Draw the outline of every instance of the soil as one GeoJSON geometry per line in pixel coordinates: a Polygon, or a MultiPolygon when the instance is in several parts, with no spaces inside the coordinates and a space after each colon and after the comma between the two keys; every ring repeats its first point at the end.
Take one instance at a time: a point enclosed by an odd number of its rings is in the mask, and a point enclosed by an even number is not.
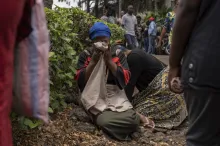
{"type": "Polygon", "coordinates": [[[133,141],[129,142],[120,142],[108,139],[92,124],[84,111],[80,107],[74,106],[73,108],[69,108],[62,112],[55,114],[52,119],[48,125],[43,125],[37,128],[29,130],[25,130],[21,128],[17,122],[13,122],[13,131],[14,145],[17,146],[185,146],[185,134],[187,130],[187,122],[185,122],[177,129],[173,130],[153,131],[147,129],[141,128],[139,132],[133,134],[133,141]]]}

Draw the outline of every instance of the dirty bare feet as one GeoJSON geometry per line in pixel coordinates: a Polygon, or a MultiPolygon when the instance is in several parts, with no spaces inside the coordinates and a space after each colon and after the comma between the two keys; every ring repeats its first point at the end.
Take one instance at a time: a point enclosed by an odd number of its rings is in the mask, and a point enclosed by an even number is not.
{"type": "Polygon", "coordinates": [[[137,113],[140,117],[141,122],[143,127],[154,129],[155,127],[155,123],[153,122],[154,121],[144,116],[137,112],[137,113]]]}

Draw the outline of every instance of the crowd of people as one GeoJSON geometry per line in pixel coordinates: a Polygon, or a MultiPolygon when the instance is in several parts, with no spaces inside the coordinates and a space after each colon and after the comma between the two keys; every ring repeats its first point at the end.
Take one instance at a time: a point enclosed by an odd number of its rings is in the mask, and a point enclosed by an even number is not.
{"type": "Polygon", "coordinates": [[[109,6],[104,7],[103,13],[104,15],[100,19],[110,23],[117,24],[122,27],[125,31],[125,43],[127,48],[131,50],[137,48],[142,49],[149,54],[156,54],[160,55],[165,53],[163,53],[157,50],[163,50],[165,49],[161,47],[166,47],[165,55],[166,54],[170,55],[170,49],[172,38],[172,30],[174,23],[175,14],[178,4],[174,6],[173,11],[167,13],[166,17],[163,24],[161,33],[158,30],[156,20],[153,16],[150,16],[147,21],[148,22],[144,22],[143,18],[139,15],[135,16],[134,13],[134,9],[132,5],[129,5],[126,13],[123,11],[121,11],[120,15],[116,20],[116,14],[114,9],[109,6]],[[166,44],[164,40],[165,36],[166,36],[168,35],[166,44]],[[163,45],[164,42],[166,46],[161,46],[163,45]]]}
{"type": "Polygon", "coordinates": [[[156,49],[156,43],[155,43],[157,36],[157,26],[154,17],[150,17],[146,24],[143,24],[143,21],[141,16],[135,16],[134,13],[134,9],[132,5],[129,5],[126,13],[123,11],[122,10],[118,19],[115,18],[115,11],[110,7],[105,7],[103,12],[104,14],[101,18],[101,19],[110,23],[117,24],[122,27],[125,31],[125,41],[127,48],[129,48],[131,50],[137,48],[145,50],[147,53],[151,54],[155,54],[156,52],[155,47],[156,49]]]}

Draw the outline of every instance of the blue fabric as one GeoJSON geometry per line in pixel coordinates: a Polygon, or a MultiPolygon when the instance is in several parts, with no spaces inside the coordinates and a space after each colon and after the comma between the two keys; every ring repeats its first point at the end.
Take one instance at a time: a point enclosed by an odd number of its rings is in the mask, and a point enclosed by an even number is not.
{"type": "Polygon", "coordinates": [[[155,50],[155,41],[156,37],[154,36],[149,36],[148,39],[149,43],[148,46],[149,44],[148,48],[148,52],[146,53],[151,54],[155,54],[156,53],[155,50]]]}
{"type": "Polygon", "coordinates": [[[125,51],[127,49],[123,46],[119,45],[119,49],[122,51],[125,51]]]}
{"type": "Polygon", "coordinates": [[[167,32],[167,34],[168,32],[169,34],[172,29],[174,22],[175,18],[175,14],[172,12],[170,12],[168,13],[167,14],[164,22],[164,26],[162,27],[165,27],[167,32]]]}
{"type": "Polygon", "coordinates": [[[146,52],[148,52],[149,42],[148,37],[145,37],[144,40],[144,47],[146,52]]]}
{"type": "Polygon", "coordinates": [[[148,33],[148,35],[156,36],[157,34],[157,30],[156,23],[153,21],[152,21],[149,26],[148,33]]]}
{"type": "Polygon", "coordinates": [[[89,36],[91,40],[93,40],[97,37],[106,37],[110,38],[111,36],[111,32],[108,26],[101,22],[97,22],[90,28],[89,32],[89,36]]]}

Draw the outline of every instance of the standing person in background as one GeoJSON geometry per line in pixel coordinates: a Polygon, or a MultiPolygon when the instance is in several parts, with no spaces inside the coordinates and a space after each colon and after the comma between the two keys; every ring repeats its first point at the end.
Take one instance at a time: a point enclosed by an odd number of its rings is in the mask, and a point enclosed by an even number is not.
{"type": "Polygon", "coordinates": [[[22,1],[6,0],[8,1],[2,0],[4,1],[0,1],[0,23],[1,21],[0,28],[0,70],[0,146],[12,146],[12,142],[11,123],[9,115],[10,115],[12,102],[12,94],[14,66],[13,62],[14,54],[15,43],[16,43],[22,40],[26,37],[31,33],[31,9],[34,4],[34,0],[20,0],[22,1]]]}
{"type": "Polygon", "coordinates": [[[160,48],[162,44],[162,41],[166,33],[169,33],[169,40],[168,45],[171,45],[172,37],[172,31],[175,18],[176,10],[179,3],[179,0],[175,0],[175,6],[172,12],[167,13],[164,24],[159,40],[157,48],[160,48]]]}
{"type": "Polygon", "coordinates": [[[117,24],[120,26],[122,26],[122,17],[124,16],[125,12],[123,11],[121,11],[119,18],[117,20],[117,24]]]}
{"type": "Polygon", "coordinates": [[[148,53],[151,54],[155,54],[155,41],[157,34],[157,27],[155,21],[156,20],[152,17],[150,17],[149,20],[150,24],[149,25],[148,32],[148,36],[149,44],[147,45],[149,45],[148,49],[148,53]]]}
{"type": "Polygon", "coordinates": [[[125,33],[125,37],[128,47],[129,48],[133,49],[137,47],[137,41],[135,31],[136,33],[137,25],[137,20],[135,15],[133,15],[134,9],[132,5],[129,5],[128,8],[128,13],[125,14],[122,18],[122,27],[124,28],[126,32],[125,33]]]}
{"type": "Polygon", "coordinates": [[[189,128],[186,136],[187,146],[220,146],[220,120],[219,115],[220,105],[219,107],[220,99],[220,66],[217,64],[220,60],[220,20],[215,18],[219,18],[220,10],[220,0],[182,0],[180,2],[173,29],[172,45],[171,46],[170,63],[169,82],[171,90],[178,93],[175,89],[171,88],[171,81],[176,77],[181,77],[184,90],[185,101],[187,105],[189,124],[189,128]]]}
{"type": "Polygon", "coordinates": [[[111,6],[109,6],[107,11],[107,15],[108,19],[107,22],[112,24],[116,24],[116,17],[115,19],[116,15],[116,11],[115,13],[114,7],[113,9],[111,6]]]}
{"type": "Polygon", "coordinates": [[[108,20],[107,14],[107,10],[105,8],[103,11],[103,15],[100,19],[107,22],[108,20]]]}
{"type": "Polygon", "coordinates": [[[144,48],[146,52],[148,52],[149,42],[148,38],[148,34],[149,24],[150,24],[149,19],[146,23],[146,27],[144,31],[144,48]]]}
{"type": "Polygon", "coordinates": [[[141,19],[142,21],[141,16],[137,16],[137,30],[136,35],[137,33],[138,48],[142,49],[143,47],[143,41],[144,27],[141,21],[141,19]]]}

